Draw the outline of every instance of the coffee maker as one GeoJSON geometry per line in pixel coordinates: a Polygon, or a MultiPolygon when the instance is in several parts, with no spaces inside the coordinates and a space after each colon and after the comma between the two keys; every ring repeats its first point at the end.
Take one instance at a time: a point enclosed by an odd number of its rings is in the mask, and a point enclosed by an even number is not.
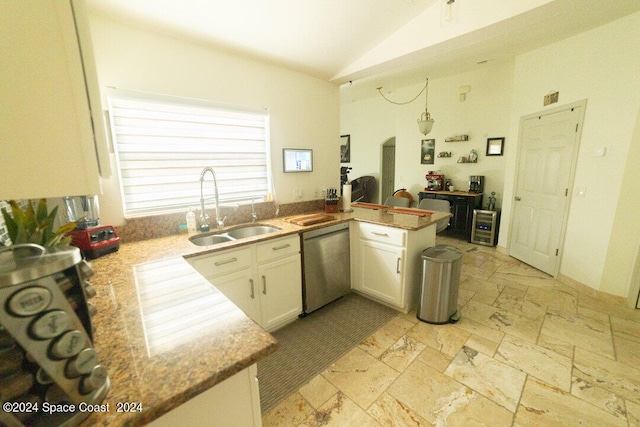
{"type": "Polygon", "coordinates": [[[97,195],[91,195],[89,196],[82,196],[64,197],[63,199],[69,220],[76,222],[76,228],[68,234],[72,236],[72,244],[80,249],[86,258],[95,258],[118,250],[120,240],[112,226],[108,225],[100,225],[99,218],[99,208],[97,195]]]}
{"type": "Polygon", "coordinates": [[[476,176],[470,176],[469,179],[469,193],[482,193],[484,190],[484,176],[474,175],[476,176]]]}
{"type": "Polygon", "coordinates": [[[425,187],[425,191],[440,191],[444,189],[444,175],[438,173],[434,171],[430,171],[424,176],[427,181],[427,187],[425,187]]]}

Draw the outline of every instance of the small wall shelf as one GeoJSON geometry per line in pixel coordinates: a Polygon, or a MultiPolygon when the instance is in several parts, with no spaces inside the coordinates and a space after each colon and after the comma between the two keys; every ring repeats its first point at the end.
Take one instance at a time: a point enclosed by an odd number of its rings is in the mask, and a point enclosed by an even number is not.
{"type": "Polygon", "coordinates": [[[461,134],[463,135],[456,135],[448,137],[445,140],[445,142],[460,142],[467,141],[469,140],[469,136],[465,134],[461,134]]]}

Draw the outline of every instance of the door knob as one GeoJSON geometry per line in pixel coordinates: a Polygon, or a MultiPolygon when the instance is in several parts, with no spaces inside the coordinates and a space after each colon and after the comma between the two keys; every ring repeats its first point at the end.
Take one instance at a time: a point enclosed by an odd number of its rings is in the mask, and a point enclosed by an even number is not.
{"type": "Polygon", "coordinates": [[[518,196],[515,196],[514,199],[515,201],[519,201],[522,199],[518,196]]]}

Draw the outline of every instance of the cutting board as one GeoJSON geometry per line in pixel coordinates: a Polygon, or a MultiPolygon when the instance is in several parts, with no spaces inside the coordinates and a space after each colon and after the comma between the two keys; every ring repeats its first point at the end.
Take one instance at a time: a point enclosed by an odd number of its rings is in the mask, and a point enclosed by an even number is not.
{"type": "Polygon", "coordinates": [[[286,218],[285,221],[298,225],[305,226],[334,220],[337,219],[333,216],[320,213],[316,213],[318,214],[313,214],[299,215],[286,218]]]}
{"type": "Polygon", "coordinates": [[[377,204],[362,202],[357,202],[359,203],[354,203],[350,206],[354,207],[377,210],[382,209],[390,207],[389,206],[381,204],[377,204]]]}
{"type": "Polygon", "coordinates": [[[414,215],[424,217],[432,215],[435,212],[433,211],[419,209],[397,208],[393,209],[391,209],[386,212],[391,213],[397,213],[401,214],[414,215]]]}

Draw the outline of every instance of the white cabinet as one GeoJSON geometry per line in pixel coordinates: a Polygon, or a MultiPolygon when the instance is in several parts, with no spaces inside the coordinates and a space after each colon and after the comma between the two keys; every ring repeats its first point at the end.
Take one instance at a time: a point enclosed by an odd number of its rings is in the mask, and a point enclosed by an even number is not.
{"type": "Polygon", "coordinates": [[[405,258],[405,248],[361,239],[360,243],[358,263],[360,271],[359,270],[361,280],[357,282],[359,290],[396,306],[402,306],[403,290],[403,277],[405,258]]]}
{"type": "Polygon", "coordinates": [[[186,259],[191,265],[252,319],[266,330],[272,331],[296,319],[302,311],[302,298],[300,246],[299,235],[270,240],[237,249],[233,249],[186,259]]]}
{"type": "Polygon", "coordinates": [[[364,222],[355,221],[351,229],[352,288],[356,291],[394,308],[406,313],[417,306],[421,281],[422,262],[421,255],[423,250],[435,245],[435,225],[416,230],[408,230],[364,222]]]}
{"type": "Polygon", "coordinates": [[[220,291],[248,316],[258,323],[260,318],[260,310],[261,310],[259,298],[256,294],[257,290],[252,268],[245,268],[245,269],[218,277],[209,279],[216,287],[220,291]]]}
{"type": "Polygon", "coordinates": [[[179,425],[223,427],[231,426],[258,427],[262,426],[256,364],[255,364],[219,384],[204,392],[150,423],[150,427],[181,426],[179,425]]]}
{"type": "Polygon", "coordinates": [[[4,105],[0,136],[1,152],[0,156],[3,172],[0,176],[0,199],[55,197],[70,195],[96,194],[100,193],[99,172],[96,151],[104,152],[105,138],[99,104],[99,96],[88,96],[98,94],[97,81],[91,55],[86,18],[83,14],[83,3],[69,0],[31,1],[7,0],[2,2],[0,17],[2,59],[0,63],[0,97],[4,105]],[[98,106],[92,123],[90,101],[98,106]],[[95,136],[100,139],[96,145],[95,136]],[[78,34],[83,37],[81,43],[78,34]]]}
{"type": "Polygon", "coordinates": [[[299,256],[291,256],[259,266],[258,271],[261,287],[261,326],[268,331],[272,331],[298,317],[302,311],[301,261],[299,256]]]}

